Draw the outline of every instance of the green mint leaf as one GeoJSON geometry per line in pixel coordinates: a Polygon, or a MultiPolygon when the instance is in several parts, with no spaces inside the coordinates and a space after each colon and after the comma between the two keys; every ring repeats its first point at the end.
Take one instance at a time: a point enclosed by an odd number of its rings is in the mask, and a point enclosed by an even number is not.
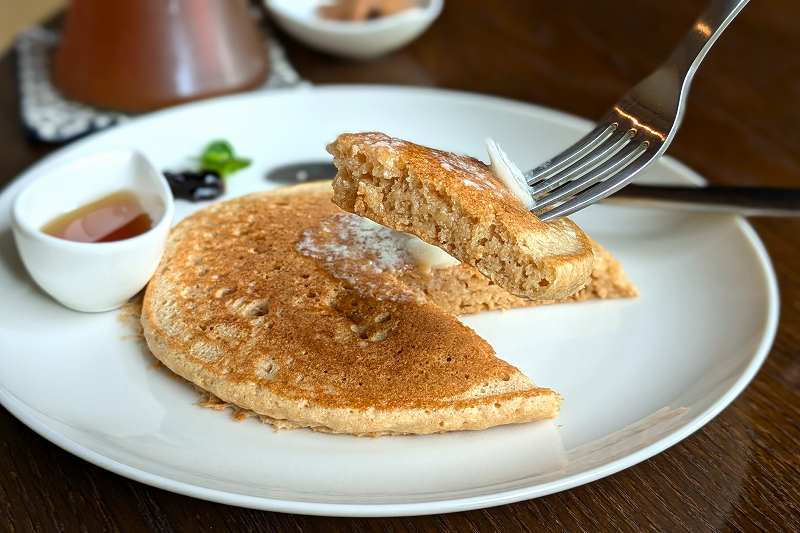
{"type": "Polygon", "coordinates": [[[246,158],[236,158],[232,145],[228,142],[224,140],[216,140],[209,143],[205,148],[200,158],[200,163],[203,169],[211,170],[217,172],[221,177],[225,177],[250,165],[251,160],[246,158]]]}
{"type": "Polygon", "coordinates": [[[201,157],[201,162],[204,164],[208,163],[212,164],[217,163],[223,163],[228,160],[233,158],[234,154],[232,146],[227,141],[221,140],[216,140],[208,144],[203,151],[201,157]]]}
{"type": "Polygon", "coordinates": [[[238,158],[240,159],[231,159],[224,163],[219,171],[221,176],[225,177],[236,172],[237,171],[247,167],[251,164],[251,159],[238,158]]]}

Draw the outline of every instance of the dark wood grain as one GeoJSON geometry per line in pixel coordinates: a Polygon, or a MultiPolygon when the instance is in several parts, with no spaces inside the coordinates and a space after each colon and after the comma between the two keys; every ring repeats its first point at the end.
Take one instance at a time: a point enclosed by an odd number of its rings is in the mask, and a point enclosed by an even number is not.
{"type": "MultiPolygon", "coordinates": [[[[754,382],[729,408],[696,434],[651,460],[595,483],[536,500],[484,510],[439,516],[391,519],[331,519],[252,511],[199,501],[126,480],[76,458],[40,438],[5,411],[0,411],[0,529],[11,531],[270,531],[477,531],[720,530],[765,531],[800,530],[800,220],[754,220],[754,224],[774,260],[781,287],[781,321],[775,347],[754,382]]],[[[628,87],[658,64],[705,3],[692,0],[604,2],[581,0],[561,2],[450,0],[436,26],[408,48],[372,63],[352,63],[311,52],[283,36],[290,57],[303,76],[317,83],[393,83],[439,86],[494,94],[559,108],[586,117],[596,117],[628,87]]],[[[684,126],[669,152],[719,184],[800,186],[800,7],[795,0],[753,1],[710,54],[695,82],[684,126]]],[[[0,181],[8,180],[51,149],[27,141],[17,121],[12,56],[0,60],[0,181]]]]}

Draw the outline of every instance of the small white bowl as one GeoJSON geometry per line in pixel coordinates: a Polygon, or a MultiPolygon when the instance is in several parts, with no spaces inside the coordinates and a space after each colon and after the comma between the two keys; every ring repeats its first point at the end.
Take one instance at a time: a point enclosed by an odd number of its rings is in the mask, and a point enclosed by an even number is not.
{"type": "Polygon", "coordinates": [[[264,0],[265,6],[275,20],[286,32],[308,45],[322,51],[341,56],[358,59],[366,59],[373,58],[399,48],[413,40],[426,30],[439,15],[443,7],[444,0],[425,0],[421,6],[409,9],[397,14],[361,22],[352,22],[327,20],[317,15],[317,8],[324,3],[318,0],[264,0]]]}
{"type": "Polygon", "coordinates": [[[174,206],[172,194],[164,177],[141,152],[130,150],[114,150],[82,157],[62,165],[44,167],[38,173],[35,180],[16,197],[12,212],[12,228],[17,247],[27,270],[38,285],[60,303],[72,309],[87,312],[99,312],[118,308],[144,287],[158,265],[173,218],[174,206]],[[142,234],[125,240],[103,243],[81,243],[58,238],[41,232],[41,227],[56,217],[121,189],[130,190],[136,195],[153,222],[152,228],[142,234]]]}

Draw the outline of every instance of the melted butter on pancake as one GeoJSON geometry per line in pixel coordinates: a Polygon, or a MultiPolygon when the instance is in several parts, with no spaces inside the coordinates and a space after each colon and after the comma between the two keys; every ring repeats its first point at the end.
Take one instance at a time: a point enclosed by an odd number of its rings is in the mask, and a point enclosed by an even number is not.
{"type": "Polygon", "coordinates": [[[337,213],[324,218],[319,225],[305,230],[296,248],[302,254],[315,259],[334,277],[343,281],[364,295],[383,300],[421,300],[423,296],[420,290],[398,281],[402,276],[416,269],[425,272],[438,268],[446,268],[460,263],[442,250],[426,243],[415,236],[389,229],[370,220],[350,213],[337,213]]]}

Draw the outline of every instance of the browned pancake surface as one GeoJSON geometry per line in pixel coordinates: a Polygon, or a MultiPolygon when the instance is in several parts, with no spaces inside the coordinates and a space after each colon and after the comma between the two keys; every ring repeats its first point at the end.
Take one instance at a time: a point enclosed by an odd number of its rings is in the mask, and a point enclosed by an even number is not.
{"type": "Polygon", "coordinates": [[[360,434],[421,433],[459,429],[479,429],[495,425],[555,416],[561,399],[552,390],[536,387],[513,366],[497,358],[488,344],[437,305],[420,298],[372,298],[327,271],[319,260],[299,253],[297,246],[305,231],[318,226],[323,219],[340,212],[330,201],[329,186],[312,185],[253,195],[212,205],[181,222],[173,231],[164,257],[146,292],[142,319],[146,338],[153,353],[173,371],[226,401],[275,419],[329,431],[360,434]]]}

